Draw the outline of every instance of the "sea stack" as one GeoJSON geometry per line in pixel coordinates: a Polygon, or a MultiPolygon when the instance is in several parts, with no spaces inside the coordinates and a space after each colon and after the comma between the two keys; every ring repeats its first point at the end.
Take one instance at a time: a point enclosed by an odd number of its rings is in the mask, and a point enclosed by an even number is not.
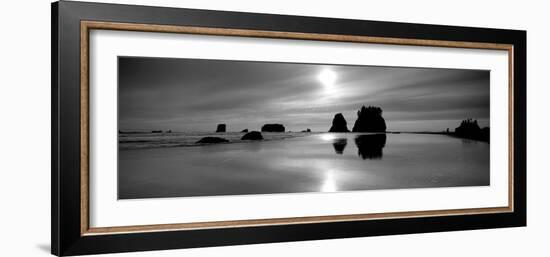
{"type": "Polygon", "coordinates": [[[264,132],[285,132],[285,127],[281,124],[266,124],[262,126],[261,131],[264,132]]]}
{"type": "Polygon", "coordinates": [[[360,110],[357,113],[358,116],[356,121],[352,130],[354,132],[386,132],[386,124],[384,119],[382,116],[382,109],[378,107],[370,106],[368,107],[362,106],[360,110]]]}
{"type": "Polygon", "coordinates": [[[330,132],[349,132],[349,130],[347,127],[347,123],[342,113],[337,113],[334,117],[332,123],[332,125],[329,131],[330,132]]]}
{"type": "Polygon", "coordinates": [[[226,124],[218,124],[217,127],[216,132],[226,132],[226,124]]]}

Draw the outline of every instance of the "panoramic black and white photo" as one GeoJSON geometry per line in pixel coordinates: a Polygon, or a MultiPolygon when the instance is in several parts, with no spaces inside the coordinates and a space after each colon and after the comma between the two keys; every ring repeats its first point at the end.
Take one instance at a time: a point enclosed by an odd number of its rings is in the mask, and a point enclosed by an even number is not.
{"type": "Polygon", "coordinates": [[[490,186],[490,128],[490,70],[476,70],[410,67],[392,67],[245,61],[139,57],[119,57],[118,62],[118,199],[294,193],[335,192],[349,191],[479,186],[490,186]]]}

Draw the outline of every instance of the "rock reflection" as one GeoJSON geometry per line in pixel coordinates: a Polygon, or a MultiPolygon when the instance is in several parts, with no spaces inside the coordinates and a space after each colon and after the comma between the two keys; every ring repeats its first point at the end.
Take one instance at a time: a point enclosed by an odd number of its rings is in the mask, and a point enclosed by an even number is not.
{"type": "Polygon", "coordinates": [[[473,145],[474,143],[474,145],[478,143],[479,141],[472,140],[468,139],[461,139],[462,144],[465,146],[473,145]]]}
{"type": "Polygon", "coordinates": [[[383,155],[383,149],[385,145],[386,141],[386,134],[371,134],[369,135],[360,135],[355,138],[355,142],[358,149],[358,155],[363,159],[381,159],[383,155]]]}
{"type": "Polygon", "coordinates": [[[339,139],[335,139],[333,143],[334,150],[336,154],[343,154],[345,148],[347,144],[347,138],[337,138],[339,139]]]}

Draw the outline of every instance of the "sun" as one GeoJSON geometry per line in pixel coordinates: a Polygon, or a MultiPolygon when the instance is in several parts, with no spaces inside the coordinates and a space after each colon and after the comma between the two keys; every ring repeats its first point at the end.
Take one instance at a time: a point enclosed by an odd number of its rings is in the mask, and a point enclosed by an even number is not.
{"type": "Polygon", "coordinates": [[[326,87],[329,88],[333,87],[336,81],[337,77],[336,73],[333,71],[329,69],[324,69],[319,73],[318,78],[321,83],[322,84],[326,87]]]}

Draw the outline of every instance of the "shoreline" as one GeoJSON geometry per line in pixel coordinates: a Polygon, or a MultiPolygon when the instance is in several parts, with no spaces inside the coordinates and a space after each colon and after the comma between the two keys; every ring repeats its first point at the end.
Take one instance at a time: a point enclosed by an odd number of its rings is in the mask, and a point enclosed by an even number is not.
{"type": "Polygon", "coordinates": [[[442,135],[446,135],[452,137],[471,140],[489,143],[491,141],[480,138],[465,136],[461,136],[457,134],[454,132],[399,132],[397,133],[414,134],[427,134],[442,135]]]}
{"type": "MultiPolygon", "coordinates": [[[[462,137],[455,134],[456,133],[422,131],[418,132],[392,131],[385,132],[264,132],[264,135],[276,135],[281,137],[270,138],[269,136],[261,140],[251,140],[229,139],[229,142],[211,143],[180,142],[169,140],[165,142],[153,140],[130,140],[121,142],[119,136],[118,145],[118,151],[142,150],[147,149],[170,148],[193,147],[218,145],[222,145],[244,143],[265,142],[318,135],[327,134],[353,134],[362,135],[385,134],[408,134],[431,135],[442,135],[457,138],[489,143],[489,141],[474,138],[462,137]],[[147,143],[155,144],[157,145],[147,145],[147,143]],[[140,146],[140,143],[145,145],[140,146]]],[[[199,138],[196,136],[186,136],[178,132],[171,133],[160,134],[152,133],[148,133],[153,136],[168,137],[172,135],[177,136],[199,138]]],[[[247,134],[242,132],[232,132],[218,133],[202,132],[206,135],[214,135],[221,134],[218,136],[223,137],[225,135],[236,135],[247,134]]]]}
{"type": "MultiPolygon", "coordinates": [[[[240,139],[232,139],[228,142],[210,143],[197,143],[196,141],[190,142],[185,142],[161,145],[154,146],[134,147],[121,147],[121,144],[144,143],[150,142],[152,143],[159,142],[154,140],[137,140],[135,141],[131,140],[123,142],[118,141],[118,150],[126,151],[133,150],[153,149],[164,148],[198,147],[201,146],[225,145],[232,144],[245,143],[264,142],[275,141],[293,138],[303,137],[313,135],[318,135],[324,132],[262,132],[266,135],[281,135],[277,138],[266,138],[259,140],[242,140],[240,136],[238,138],[240,139]]],[[[223,137],[223,135],[243,135],[247,133],[243,132],[196,132],[199,133],[205,133],[201,136],[187,136],[188,137],[200,138],[206,135],[210,135],[223,137]]],[[[160,134],[160,136],[168,136],[172,134],[167,133],[165,134],[160,134]]],[[[154,134],[148,133],[155,136],[159,136],[158,134],[154,134]]],[[[178,135],[182,136],[183,132],[178,135]]],[[[186,137],[184,134],[183,137],[186,137]]]]}

